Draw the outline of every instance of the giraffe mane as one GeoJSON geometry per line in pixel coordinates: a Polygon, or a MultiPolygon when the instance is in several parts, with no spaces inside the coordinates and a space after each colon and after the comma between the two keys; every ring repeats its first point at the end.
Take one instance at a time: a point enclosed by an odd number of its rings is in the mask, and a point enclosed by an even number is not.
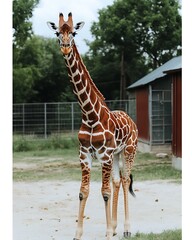
{"type": "Polygon", "coordinates": [[[85,65],[84,64],[80,55],[75,44],[73,46],[77,55],[78,55],[79,59],[81,59],[81,65],[85,73],[88,77],[90,81],[90,83],[93,88],[93,89],[99,98],[103,101],[105,100],[104,96],[103,95],[96,86],[91,77],[85,65]]]}

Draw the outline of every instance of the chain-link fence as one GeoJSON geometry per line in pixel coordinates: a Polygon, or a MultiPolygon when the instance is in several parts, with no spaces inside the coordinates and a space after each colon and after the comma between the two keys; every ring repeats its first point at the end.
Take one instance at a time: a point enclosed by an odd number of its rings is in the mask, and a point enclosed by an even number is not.
{"type": "MultiPolygon", "coordinates": [[[[69,132],[73,132],[79,129],[81,122],[81,113],[79,105],[77,102],[60,102],[56,103],[35,103],[31,104],[27,103],[23,104],[13,104],[13,133],[21,135],[30,135],[47,138],[50,134],[59,134],[69,132]]],[[[122,110],[126,112],[135,120],[136,118],[135,104],[135,100],[115,100],[111,101],[106,101],[108,107],[112,110],[122,110]]]]}

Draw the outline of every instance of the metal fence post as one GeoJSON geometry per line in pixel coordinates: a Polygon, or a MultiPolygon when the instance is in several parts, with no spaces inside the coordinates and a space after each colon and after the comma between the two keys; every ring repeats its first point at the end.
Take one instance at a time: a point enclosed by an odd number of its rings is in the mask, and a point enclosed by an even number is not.
{"type": "Polygon", "coordinates": [[[73,135],[74,131],[74,102],[72,102],[71,105],[71,119],[72,123],[71,121],[72,126],[71,128],[72,132],[73,135]]]}
{"type": "Polygon", "coordinates": [[[57,129],[59,135],[60,132],[60,103],[57,104],[58,114],[58,128],[57,129]]]}
{"type": "Polygon", "coordinates": [[[22,132],[24,136],[25,132],[25,105],[23,102],[22,116],[23,114],[22,123],[23,127],[22,128],[22,132]]]}
{"type": "Polygon", "coordinates": [[[47,103],[44,103],[44,136],[46,140],[47,138],[47,103]]]}
{"type": "Polygon", "coordinates": [[[125,112],[128,113],[129,113],[128,110],[128,101],[126,101],[125,104],[125,112]]]}

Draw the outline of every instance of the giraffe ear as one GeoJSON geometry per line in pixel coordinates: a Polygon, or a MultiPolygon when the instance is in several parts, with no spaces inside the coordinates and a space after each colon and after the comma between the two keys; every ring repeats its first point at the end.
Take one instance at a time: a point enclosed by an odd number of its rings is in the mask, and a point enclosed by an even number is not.
{"type": "Polygon", "coordinates": [[[77,32],[78,31],[82,29],[85,23],[86,22],[80,22],[76,24],[74,28],[77,32]]]}
{"type": "Polygon", "coordinates": [[[47,22],[48,27],[53,31],[57,31],[56,32],[58,31],[58,27],[54,24],[56,23],[51,22],[47,22]]]}

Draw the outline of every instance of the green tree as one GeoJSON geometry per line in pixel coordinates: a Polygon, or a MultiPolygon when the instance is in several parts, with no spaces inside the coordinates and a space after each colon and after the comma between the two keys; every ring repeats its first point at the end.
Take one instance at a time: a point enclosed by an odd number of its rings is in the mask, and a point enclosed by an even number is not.
{"type": "MultiPolygon", "coordinates": [[[[173,55],[178,55],[182,53],[178,49],[181,44],[181,17],[179,13],[179,4],[177,0],[142,0],[138,1],[132,0],[116,0],[113,5],[99,11],[99,18],[98,22],[94,22],[91,28],[92,35],[95,37],[94,41],[88,44],[90,49],[87,55],[91,62],[97,63],[99,58],[109,58],[110,60],[109,64],[114,63],[119,69],[119,76],[117,80],[119,83],[123,80],[126,85],[129,85],[140,77],[147,73],[150,69],[154,69],[173,57],[173,55]]],[[[111,68],[110,74],[117,75],[116,68],[111,68]]],[[[102,72],[106,66],[100,65],[98,72],[102,72]]],[[[108,76],[107,71],[101,75],[104,76],[108,76]]]]}
{"type": "Polygon", "coordinates": [[[39,0],[26,0],[28,1],[22,0],[13,0],[13,19],[14,39],[14,46],[18,48],[22,47],[26,40],[33,34],[32,27],[32,23],[30,20],[32,16],[33,9],[36,7],[39,2],[39,0]]]}
{"type": "Polygon", "coordinates": [[[33,35],[31,19],[33,14],[33,10],[39,2],[39,0],[13,0],[13,27],[14,31],[13,50],[13,99],[14,103],[39,102],[68,101],[75,100],[72,91],[69,91],[70,85],[67,74],[67,71],[64,65],[64,60],[61,53],[60,53],[58,44],[55,38],[51,39],[33,35]]]}
{"type": "Polygon", "coordinates": [[[51,39],[37,36],[33,36],[26,41],[20,54],[18,60],[20,64],[14,65],[13,76],[13,98],[15,103],[22,102],[45,102],[64,101],[69,101],[74,100],[74,95],[73,97],[72,91],[69,91],[70,85],[67,74],[67,71],[64,65],[64,60],[61,53],[60,53],[58,44],[55,39],[51,39]]]}
{"type": "Polygon", "coordinates": [[[90,54],[90,53],[83,56],[83,59],[87,68],[88,69],[91,76],[95,83],[106,99],[117,99],[119,94],[119,83],[120,69],[119,58],[118,54],[111,50],[107,53],[106,54],[94,53],[90,54]]]}
{"type": "Polygon", "coordinates": [[[41,43],[36,48],[36,52],[40,52],[41,56],[40,60],[37,65],[40,69],[41,77],[35,82],[34,89],[37,93],[31,101],[41,102],[45,102],[68,101],[72,101],[75,99],[71,89],[69,92],[69,89],[71,86],[68,76],[63,57],[60,51],[57,40],[55,39],[39,37],[36,37],[36,39],[40,39],[41,43]]]}
{"type": "Polygon", "coordinates": [[[37,82],[39,78],[40,79],[42,75],[41,72],[41,68],[40,64],[42,59],[42,53],[40,49],[41,45],[41,39],[34,37],[30,37],[32,38],[27,39],[24,44],[20,53],[17,57],[17,64],[15,63],[13,67],[13,101],[18,103],[19,102],[27,102],[31,100],[37,93],[34,88],[35,82],[37,82]]]}
{"type": "Polygon", "coordinates": [[[25,46],[27,40],[33,35],[32,28],[32,24],[30,20],[32,16],[32,12],[39,2],[39,0],[30,0],[26,1],[22,0],[13,0],[13,27],[14,31],[13,38],[13,102],[25,102],[35,93],[32,89],[34,82],[34,76],[39,74],[38,70],[33,66],[32,67],[22,61],[22,52],[25,46]]]}

